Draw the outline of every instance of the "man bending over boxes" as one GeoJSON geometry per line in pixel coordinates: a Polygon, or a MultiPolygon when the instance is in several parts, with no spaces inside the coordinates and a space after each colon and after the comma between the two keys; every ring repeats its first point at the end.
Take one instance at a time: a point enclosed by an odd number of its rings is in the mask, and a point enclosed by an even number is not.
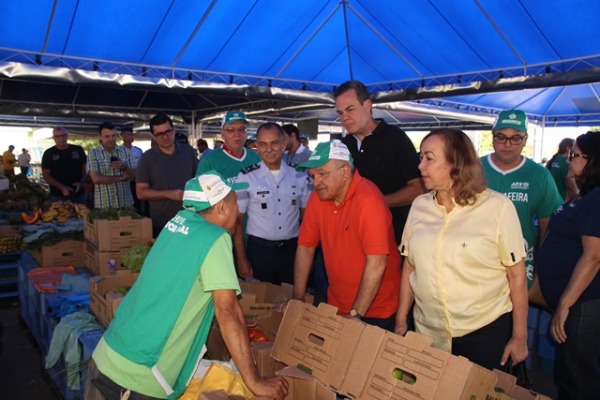
{"type": "Polygon", "coordinates": [[[113,320],[93,353],[88,372],[88,379],[85,389],[85,400],[122,398],[149,399],[177,399],[185,389],[205,351],[204,346],[214,315],[218,321],[226,345],[248,388],[256,395],[282,400],[287,394],[287,384],[281,377],[260,377],[250,350],[244,315],[236,297],[240,290],[233,262],[231,234],[238,216],[235,189],[242,189],[241,184],[227,184],[216,171],[209,171],[186,182],[183,198],[183,210],[170,220],[162,231],[144,263],[140,276],[120,305],[113,320]]]}

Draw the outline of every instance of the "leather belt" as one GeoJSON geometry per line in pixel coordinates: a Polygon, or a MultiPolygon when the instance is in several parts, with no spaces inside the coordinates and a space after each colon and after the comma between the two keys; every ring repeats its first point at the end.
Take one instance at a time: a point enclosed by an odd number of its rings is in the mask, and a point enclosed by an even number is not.
{"type": "Polygon", "coordinates": [[[283,247],[287,245],[296,244],[297,242],[297,237],[289,239],[283,240],[271,241],[273,240],[268,240],[254,236],[250,235],[248,235],[248,240],[250,240],[259,245],[266,247],[272,247],[279,248],[283,247]]]}

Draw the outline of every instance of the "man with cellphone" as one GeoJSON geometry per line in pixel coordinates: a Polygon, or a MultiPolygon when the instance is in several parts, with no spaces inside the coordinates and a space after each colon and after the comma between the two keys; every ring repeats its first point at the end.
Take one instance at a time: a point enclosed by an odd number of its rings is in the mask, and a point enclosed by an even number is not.
{"type": "Polygon", "coordinates": [[[86,155],[82,147],[68,143],[68,133],[66,128],[62,126],[58,126],[53,129],[53,138],[55,145],[45,151],[42,157],[42,174],[45,181],[50,187],[50,201],[69,200],[75,203],[86,203],[85,193],[83,189],[83,181],[86,175],[86,155]]]}
{"type": "Polygon", "coordinates": [[[133,157],[130,151],[123,146],[116,145],[117,137],[117,133],[114,125],[110,122],[104,122],[99,127],[99,137],[100,145],[89,150],[87,168],[94,185],[94,208],[121,208],[133,206],[133,198],[130,187],[130,180],[135,180],[136,171],[134,167],[133,157]]]}

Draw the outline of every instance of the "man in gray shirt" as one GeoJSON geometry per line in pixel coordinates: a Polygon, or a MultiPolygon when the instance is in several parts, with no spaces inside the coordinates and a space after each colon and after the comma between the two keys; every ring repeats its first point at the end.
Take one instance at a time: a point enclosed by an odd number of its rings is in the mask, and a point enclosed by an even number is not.
{"type": "Polygon", "coordinates": [[[143,154],[138,165],[136,183],[136,190],[139,200],[149,200],[149,212],[153,227],[153,237],[157,236],[165,225],[182,207],[183,192],[186,182],[195,176],[198,161],[195,152],[192,147],[183,145],[175,141],[175,130],[171,118],[163,113],[159,113],[150,120],[150,130],[156,145],[143,154]]]}

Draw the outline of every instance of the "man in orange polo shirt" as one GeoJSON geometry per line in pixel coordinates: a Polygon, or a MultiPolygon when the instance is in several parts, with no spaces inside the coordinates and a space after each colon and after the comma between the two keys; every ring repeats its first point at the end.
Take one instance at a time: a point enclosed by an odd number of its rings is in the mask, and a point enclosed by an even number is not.
{"type": "Polygon", "coordinates": [[[314,191],[309,199],[300,229],[295,262],[293,298],[303,300],[312,266],[315,249],[320,242],[322,246],[329,285],[327,294],[329,303],[337,307],[340,314],[352,318],[393,331],[401,277],[399,252],[396,248],[391,214],[379,189],[370,181],[364,178],[354,169],[351,156],[346,146],[337,139],[329,143],[320,143],[308,160],[296,168],[308,171],[309,179],[313,181],[314,191]]]}

